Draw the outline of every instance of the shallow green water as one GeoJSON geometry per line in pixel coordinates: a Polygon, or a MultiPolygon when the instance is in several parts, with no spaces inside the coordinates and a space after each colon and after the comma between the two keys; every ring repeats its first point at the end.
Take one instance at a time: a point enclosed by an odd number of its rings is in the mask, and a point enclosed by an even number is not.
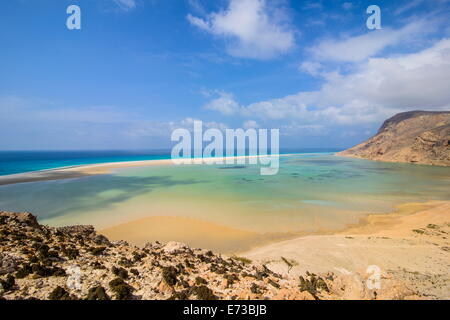
{"type": "Polygon", "coordinates": [[[344,158],[319,153],[280,157],[280,170],[276,176],[260,176],[259,166],[249,165],[224,166],[220,165],[156,166],[120,169],[113,174],[64,180],[17,184],[0,187],[0,206],[1,210],[30,211],[38,215],[40,221],[51,225],[80,224],[94,224],[98,229],[148,216],[182,216],[205,220],[240,229],[261,232],[308,232],[343,228],[347,224],[357,222],[360,217],[368,213],[390,212],[396,204],[437,199],[450,200],[450,168],[386,163],[344,158]]]}

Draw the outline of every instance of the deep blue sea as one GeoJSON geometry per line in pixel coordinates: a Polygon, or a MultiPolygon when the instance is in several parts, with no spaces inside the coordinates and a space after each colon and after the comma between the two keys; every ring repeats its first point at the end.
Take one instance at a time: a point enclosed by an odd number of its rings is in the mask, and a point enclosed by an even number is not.
{"type": "MultiPolygon", "coordinates": [[[[6,175],[64,167],[100,163],[149,160],[169,159],[171,150],[148,150],[126,151],[114,151],[0,151],[0,175],[6,175]]],[[[300,149],[282,149],[280,153],[304,153],[327,152],[336,152],[341,150],[334,148],[304,148],[300,149]]]]}

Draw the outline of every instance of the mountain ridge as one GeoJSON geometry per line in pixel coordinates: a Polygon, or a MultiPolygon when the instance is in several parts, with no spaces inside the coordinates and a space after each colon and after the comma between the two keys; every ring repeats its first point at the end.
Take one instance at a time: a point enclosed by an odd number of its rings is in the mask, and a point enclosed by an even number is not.
{"type": "Polygon", "coordinates": [[[392,117],[384,121],[377,134],[365,141],[353,147],[341,152],[336,154],[342,156],[373,160],[392,162],[400,162],[444,166],[450,166],[450,111],[426,111],[416,110],[396,114],[392,117]]]}

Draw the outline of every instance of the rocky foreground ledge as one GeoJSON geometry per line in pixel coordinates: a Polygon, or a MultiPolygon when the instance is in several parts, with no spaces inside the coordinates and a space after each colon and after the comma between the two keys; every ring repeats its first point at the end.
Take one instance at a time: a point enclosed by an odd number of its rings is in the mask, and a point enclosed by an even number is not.
{"type": "Polygon", "coordinates": [[[96,233],[92,226],[79,226],[56,228],[40,225],[31,213],[20,213],[0,212],[0,299],[103,300],[179,299],[183,300],[198,299],[202,300],[213,299],[288,299],[293,300],[342,299],[347,291],[356,291],[359,299],[406,299],[421,298],[396,280],[384,279],[384,290],[368,289],[365,278],[331,273],[317,275],[308,273],[303,276],[280,275],[268,269],[265,265],[253,263],[245,258],[220,256],[207,250],[189,248],[184,244],[173,242],[162,244],[158,242],[146,244],[143,248],[134,247],[123,241],[110,242],[107,238],[96,233]]]}

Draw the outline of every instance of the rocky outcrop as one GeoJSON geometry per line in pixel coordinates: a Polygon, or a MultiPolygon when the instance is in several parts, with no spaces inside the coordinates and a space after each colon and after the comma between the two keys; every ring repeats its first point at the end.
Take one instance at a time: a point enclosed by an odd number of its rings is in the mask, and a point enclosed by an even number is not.
{"type": "Polygon", "coordinates": [[[450,111],[446,112],[411,111],[411,112],[400,113],[385,121],[375,136],[356,146],[342,152],[337,155],[373,160],[395,162],[402,162],[446,166],[450,166],[450,111]]]}
{"type": "Polygon", "coordinates": [[[324,299],[342,299],[348,297],[349,291],[345,288],[358,288],[350,298],[357,299],[386,299],[415,297],[413,291],[392,281],[396,290],[369,290],[365,284],[367,280],[363,277],[338,276],[332,273],[322,274],[314,274],[308,273],[301,277],[285,274],[277,274],[263,264],[255,263],[245,258],[221,256],[207,250],[191,248],[181,243],[171,242],[164,244],[157,242],[147,244],[142,248],[132,246],[123,241],[110,242],[104,236],[97,234],[92,226],[81,226],[54,228],[38,224],[35,217],[28,213],[18,213],[0,212],[0,299],[20,299],[89,300],[128,299],[132,300],[151,299],[231,299],[297,299],[301,300],[324,299]]]}

